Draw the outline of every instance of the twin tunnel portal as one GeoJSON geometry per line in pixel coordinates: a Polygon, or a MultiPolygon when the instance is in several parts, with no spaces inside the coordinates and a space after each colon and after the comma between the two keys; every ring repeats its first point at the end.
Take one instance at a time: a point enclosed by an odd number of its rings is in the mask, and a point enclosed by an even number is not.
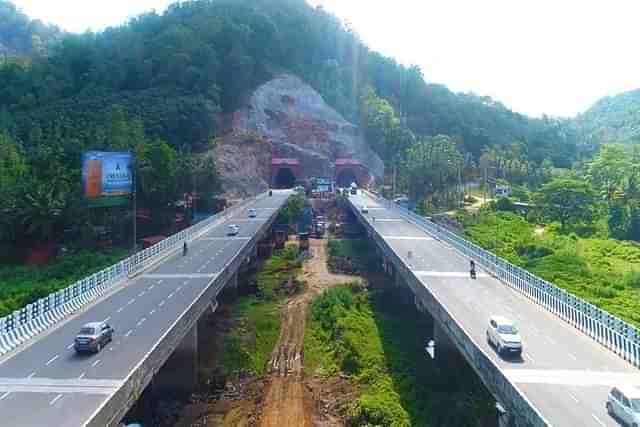
{"type": "MultiPolygon", "coordinates": [[[[298,159],[288,158],[274,158],[271,163],[270,180],[271,187],[277,189],[290,189],[308,177],[303,171],[304,168],[298,159]]],[[[335,170],[333,174],[332,179],[338,187],[349,187],[353,182],[359,186],[363,186],[367,180],[368,173],[365,167],[357,160],[349,158],[340,158],[335,160],[335,170]]]]}

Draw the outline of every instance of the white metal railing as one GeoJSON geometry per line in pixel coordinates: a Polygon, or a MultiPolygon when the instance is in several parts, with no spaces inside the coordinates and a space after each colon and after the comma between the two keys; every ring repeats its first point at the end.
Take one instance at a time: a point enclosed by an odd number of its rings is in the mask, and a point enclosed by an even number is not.
{"type": "Polygon", "coordinates": [[[369,193],[369,195],[381,203],[399,212],[404,218],[418,226],[437,239],[446,242],[466,257],[470,258],[500,280],[584,333],[637,367],[640,367],[640,333],[636,327],[539,277],[468,241],[447,229],[384,198],[369,193]]]}
{"type": "Polygon", "coordinates": [[[201,236],[215,223],[227,218],[250,203],[266,197],[266,192],[254,198],[248,199],[236,206],[212,216],[159,242],[152,246],[136,253],[118,263],[78,281],[59,291],[42,298],[0,319],[0,355],[5,354],[93,300],[107,291],[115,284],[144,270],[175,250],[181,248],[183,241],[191,241],[201,236]]]}

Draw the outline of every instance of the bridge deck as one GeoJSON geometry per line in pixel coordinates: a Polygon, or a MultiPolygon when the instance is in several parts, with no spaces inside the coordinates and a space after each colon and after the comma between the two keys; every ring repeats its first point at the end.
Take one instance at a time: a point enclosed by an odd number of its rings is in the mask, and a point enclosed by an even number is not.
{"type": "Polygon", "coordinates": [[[479,269],[477,280],[470,280],[468,272],[468,261],[452,248],[434,239],[420,228],[402,218],[396,210],[385,207],[370,197],[361,193],[350,198],[355,207],[366,205],[370,211],[364,217],[385,240],[424,286],[437,297],[444,307],[460,324],[472,342],[489,356],[506,375],[510,382],[518,387],[524,395],[553,426],[578,426],[585,427],[620,426],[606,413],[605,404],[608,392],[613,385],[625,384],[640,385],[640,372],[635,368],[579,331],[479,269]],[[524,347],[523,358],[517,361],[503,360],[487,342],[485,333],[489,315],[501,314],[514,320],[520,328],[524,347]],[[408,258],[409,250],[413,254],[408,258]]]}
{"type": "Polygon", "coordinates": [[[78,427],[89,421],[98,408],[111,398],[119,387],[181,315],[210,285],[247,242],[274,213],[287,197],[286,193],[274,192],[273,197],[262,198],[249,207],[257,207],[258,217],[248,222],[244,209],[225,222],[216,225],[201,238],[191,243],[188,256],[173,256],[155,268],[128,282],[84,311],[71,317],[52,330],[45,333],[0,364],[0,411],[3,420],[1,424],[25,427],[58,426],[78,427]],[[84,323],[107,319],[116,330],[113,341],[97,355],[77,356],[72,347],[74,336],[84,323]],[[233,222],[240,226],[239,236],[227,239],[225,235],[225,225],[233,222]]]}

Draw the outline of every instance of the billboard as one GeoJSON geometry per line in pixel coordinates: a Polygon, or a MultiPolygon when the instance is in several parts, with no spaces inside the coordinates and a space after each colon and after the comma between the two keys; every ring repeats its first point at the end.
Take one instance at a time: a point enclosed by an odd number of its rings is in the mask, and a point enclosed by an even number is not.
{"type": "Polygon", "coordinates": [[[133,155],[128,152],[104,152],[92,151],[84,153],[82,161],[82,172],[84,195],[89,206],[98,207],[116,206],[129,203],[130,198],[133,188],[133,155]]]}

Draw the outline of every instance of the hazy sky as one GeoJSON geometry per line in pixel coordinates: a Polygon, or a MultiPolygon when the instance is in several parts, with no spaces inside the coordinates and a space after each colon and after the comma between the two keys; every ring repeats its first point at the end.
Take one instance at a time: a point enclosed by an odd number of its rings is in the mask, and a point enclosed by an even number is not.
{"type": "MultiPolygon", "coordinates": [[[[531,115],[573,115],[584,110],[601,97],[640,87],[640,26],[638,22],[640,3],[636,0],[337,0],[307,0],[314,5],[320,4],[341,18],[347,19],[370,47],[403,63],[420,65],[428,81],[442,83],[457,91],[470,91],[495,98],[514,110],[531,115]]],[[[161,12],[172,0],[15,0],[16,4],[30,16],[54,23],[70,31],[96,30],[123,22],[129,17],[154,8],[161,12]]]]}

